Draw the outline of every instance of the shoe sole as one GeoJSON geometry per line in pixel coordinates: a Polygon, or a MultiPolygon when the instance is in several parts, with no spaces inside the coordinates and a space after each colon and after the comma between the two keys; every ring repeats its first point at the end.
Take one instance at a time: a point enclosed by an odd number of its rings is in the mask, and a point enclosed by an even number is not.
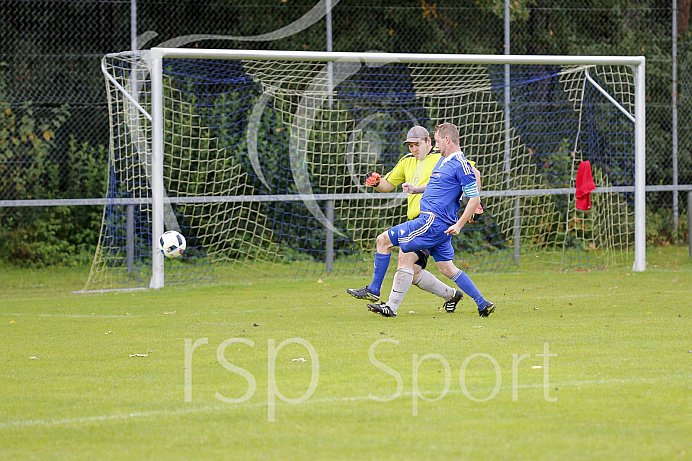
{"type": "Polygon", "coordinates": [[[349,293],[351,296],[357,299],[362,300],[370,301],[374,302],[378,302],[380,299],[380,298],[373,295],[361,296],[359,296],[349,293]]]}

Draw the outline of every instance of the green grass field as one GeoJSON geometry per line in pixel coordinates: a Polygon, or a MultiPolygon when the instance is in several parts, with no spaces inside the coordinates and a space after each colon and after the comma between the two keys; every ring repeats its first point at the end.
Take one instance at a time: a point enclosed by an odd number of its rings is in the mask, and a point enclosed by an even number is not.
{"type": "MultiPolygon", "coordinates": [[[[88,269],[52,269],[39,272],[0,268],[0,458],[7,459],[532,459],[692,459],[692,263],[686,248],[649,249],[647,271],[635,274],[625,268],[583,273],[539,272],[471,274],[478,287],[499,307],[488,319],[479,319],[471,301],[465,298],[455,314],[440,313],[438,299],[413,287],[396,318],[384,318],[366,311],[365,304],[346,295],[345,288],[364,286],[367,277],[315,277],[302,279],[258,277],[203,286],[102,294],[72,294],[83,287],[88,269]]],[[[388,294],[391,270],[383,291],[388,294]]]]}

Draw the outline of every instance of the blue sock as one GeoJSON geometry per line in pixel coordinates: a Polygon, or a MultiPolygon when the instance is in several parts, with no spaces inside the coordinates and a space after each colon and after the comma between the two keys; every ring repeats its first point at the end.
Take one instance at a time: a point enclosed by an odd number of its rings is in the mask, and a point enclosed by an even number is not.
{"type": "Polygon", "coordinates": [[[486,301],[480,292],[470,278],[461,270],[459,270],[456,275],[451,278],[457,285],[458,287],[475,301],[477,305],[479,310],[483,309],[486,305],[486,301]]]}
{"type": "Polygon", "coordinates": [[[368,287],[372,293],[380,295],[381,287],[387,271],[391,257],[391,253],[386,255],[382,254],[376,252],[375,256],[374,267],[374,271],[373,278],[371,283],[368,287]]]}

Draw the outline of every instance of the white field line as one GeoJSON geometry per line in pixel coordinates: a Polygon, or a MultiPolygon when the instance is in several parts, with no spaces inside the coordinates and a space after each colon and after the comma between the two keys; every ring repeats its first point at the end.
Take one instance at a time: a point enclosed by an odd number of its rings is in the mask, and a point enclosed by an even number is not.
{"type": "MultiPolygon", "coordinates": [[[[108,415],[101,415],[47,420],[43,419],[29,420],[20,420],[0,422],[0,429],[31,427],[49,427],[87,424],[116,421],[124,421],[161,416],[176,416],[221,411],[261,407],[265,407],[269,404],[265,401],[256,403],[230,404],[221,404],[170,410],[157,410],[108,415]]],[[[692,376],[679,375],[656,378],[606,379],[550,383],[551,388],[556,388],[591,386],[616,385],[635,383],[657,384],[664,381],[677,380],[692,380],[692,376]]],[[[347,397],[312,398],[300,403],[305,404],[325,404],[373,400],[368,396],[349,396],[347,397]]],[[[535,384],[531,385],[518,385],[516,389],[543,388],[545,384],[535,384]]],[[[440,395],[440,391],[423,391],[422,394],[435,397],[440,395]]],[[[414,392],[401,392],[398,397],[412,397],[414,392]]],[[[450,389],[446,394],[458,394],[463,392],[462,390],[450,389]]],[[[500,390],[511,390],[512,386],[501,386],[500,390]]],[[[280,399],[274,405],[280,405],[284,403],[280,399]]],[[[489,387],[486,391],[493,391],[489,387]]]]}

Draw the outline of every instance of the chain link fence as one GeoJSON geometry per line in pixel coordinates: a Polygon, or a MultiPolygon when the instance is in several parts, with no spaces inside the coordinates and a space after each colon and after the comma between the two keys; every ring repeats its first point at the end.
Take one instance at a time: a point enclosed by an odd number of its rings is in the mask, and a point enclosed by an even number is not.
{"type": "MultiPolygon", "coordinates": [[[[9,201],[88,198],[102,198],[105,193],[109,136],[109,124],[105,86],[99,63],[104,54],[136,48],[145,49],[153,46],[331,51],[429,53],[472,53],[501,54],[505,52],[504,6],[502,1],[415,0],[407,1],[321,0],[241,0],[157,1],[143,0],[1,0],[0,5],[0,28],[4,42],[0,55],[0,216],[4,226],[38,218],[36,211],[22,213],[9,201]]],[[[690,1],[624,0],[579,1],[519,0],[510,2],[511,54],[643,55],[647,57],[647,185],[692,185],[692,36],[688,30],[690,1]],[[677,128],[673,122],[674,58],[677,63],[677,128]],[[677,5],[677,57],[673,57],[673,8],[677,5]]],[[[664,191],[647,193],[647,210],[658,214],[650,224],[661,234],[674,239],[687,232],[686,219],[680,218],[680,229],[675,229],[678,214],[686,212],[687,194],[664,191]]],[[[99,207],[92,207],[90,220],[78,221],[86,214],[73,211],[74,226],[88,227],[96,239],[100,222],[99,207]]],[[[96,242],[86,238],[87,247],[96,242]]]]}

